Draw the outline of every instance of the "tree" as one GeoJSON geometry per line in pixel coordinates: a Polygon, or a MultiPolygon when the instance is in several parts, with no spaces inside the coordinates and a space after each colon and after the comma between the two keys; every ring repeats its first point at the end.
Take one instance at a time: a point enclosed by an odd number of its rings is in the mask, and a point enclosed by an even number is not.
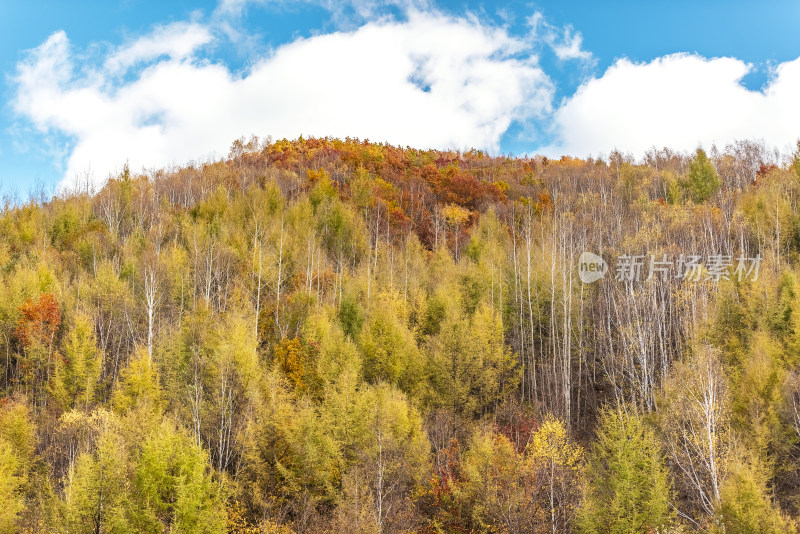
{"type": "Polygon", "coordinates": [[[800,508],[800,237],[798,157],[784,165],[761,144],[745,141],[701,154],[651,150],[643,164],[617,152],[604,160],[493,157],[481,151],[417,150],[350,139],[302,139],[235,144],[230,159],[113,178],[101,192],[66,191],[51,199],[34,190],[31,200],[0,199],[0,531],[75,532],[221,530],[236,532],[546,532],[689,529],[716,531],[790,530],[800,508]],[[585,250],[608,260],[610,273],[591,285],[580,282],[573,261],[585,250]],[[641,260],[640,280],[617,281],[623,254],[641,260]],[[676,488],[674,501],[667,487],[661,451],[676,488]],[[621,415],[599,417],[605,404],[624,407],[621,415]]]}
{"type": "Polygon", "coordinates": [[[679,485],[690,497],[692,511],[699,522],[701,514],[712,516],[720,497],[720,489],[725,478],[731,449],[730,408],[728,396],[728,381],[720,364],[718,351],[708,346],[701,346],[695,352],[693,359],[676,364],[664,387],[665,397],[660,412],[665,443],[670,459],[677,469],[679,485]]]}
{"type": "Polygon", "coordinates": [[[155,330],[155,325],[157,309],[162,299],[161,280],[157,256],[149,260],[143,267],[143,291],[147,314],[147,346],[148,356],[152,361],[155,330]]]}
{"type": "Polygon", "coordinates": [[[35,439],[35,427],[31,423],[25,399],[10,400],[7,398],[0,400],[0,504],[0,534],[18,532],[20,513],[25,509],[25,492],[28,482],[29,472],[33,466],[35,439]]]}
{"type": "Polygon", "coordinates": [[[686,187],[690,197],[695,203],[702,203],[709,199],[719,188],[721,183],[716,171],[713,165],[703,150],[698,148],[695,159],[690,163],[688,175],[686,179],[686,187]]]}
{"type": "Polygon", "coordinates": [[[129,454],[127,444],[120,432],[119,419],[109,412],[99,411],[89,421],[97,437],[93,448],[80,453],[71,467],[64,492],[63,519],[68,531],[81,533],[116,532],[130,532],[134,530],[129,527],[129,500],[130,495],[129,474],[129,454]]]}
{"type": "Polygon", "coordinates": [[[0,438],[0,501],[4,504],[0,509],[0,534],[12,533],[17,531],[17,523],[20,512],[24,510],[25,504],[23,489],[28,477],[23,468],[22,463],[10,443],[0,438]]]}
{"type": "Polygon", "coordinates": [[[583,449],[568,438],[564,423],[549,416],[532,435],[530,441],[523,451],[518,450],[506,436],[490,427],[479,428],[473,436],[461,465],[461,476],[455,490],[458,501],[463,508],[470,511],[474,527],[481,530],[524,533],[547,532],[571,532],[580,500],[583,465],[583,449]]]}
{"type": "Polygon", "coordinates": [[[501,531],[516,532],[523,531],[524,526],[536,513],[527,506],[525,495],[528,480],[532,481],[525,475],[523,459],[504,435],[496,433],[491,428],[483,428],[476,432],[462,462],[462,476],[463,480],[456,490],[457,499],[462,506],[471,512],[471,519],[475,528],[485,531],[501,531]]]}
{"type": "Polygon", "coordinates": [[[627,413],[621,408],[605,408],[600,417],[598,433],[589,457],[587,476],[588,480],[583,507],[579,513],[578,525],[582,532],[636,533],[660,530],[670,525],[672,521],[671,500],[671,487],[660,449],[654,433],[639,416],[627,413]]]}
{"type": "MultiPolygon", "coordinates": [[[[393,532],[412,528],[415,522],[410,513],[402,504],[410,499],[414,490],[422,481],[427,469],[427,455],[429,443],[423,430],[421,417],[408,403],[400,390],[386,384],[380,384],[365,391],[360,413],[363,419],[362,434],[351,437],[360,446],[355,464],[344,476],[363,480],[369,497],[377,532],[393,532]]],[[[345,493],[345,499],[353,499],[356,495],[345,493]]]]}
{"type": "Polygon", "coordinates": [[[243,440],[242,466],[239,473],[244,489],[242,497],[248,505],[262,521],[278,525],[286,524],[294,496],[290,491],[288,480],[291,476],[290,469],[294,461],[288,430],[292,422],[296,417],[296,407],[286,378],[276,369],[267,374],[261,382],[254,397],[253,412],[248,419],[243,440]]]}
{"type": "Polygon", "coordinates": [[[97,349],[95,333],[89,317],[80,313],[75,316],[74,325],[70,330],[66,337],[62,383],[67,396],[66,405],[70,407],[80,404],[88,408],[94,399],[95,393],[102,368],[101,355],[97,349]]]}
{"type": "Polygon", "coordinates": [[[138,530],[210,533],[221,533],[226,531],[226,517],[220,488],[212,478],[208,454],[195,444],[187,434],[168,422],[164,422],[156,432],[144,441],[135,469],[134,482],[137,489],[138,502],[134,509],[132,522],[138,530]]]}
{"type": "Polygon", "coordinates": [[[358,339],[359,345],[364,361],[364,376],[367,381],[373,383],[384,381],[396,386],[409,395],[415,395],[423,378],[423,360],[413,335],[396,311],[397,303],[388,295],[379,299],[379,304],[372,312],[358,339]]]}
{"type": "Polygon", "coordinates": [[[564,422],[550,417],[545,419],[537,430],[533,433],[531,441],[526,449],[526,467],[533,479],[530,489],[536,504],[534,519],[534,531],[538,532],[548,527],[553,534],[569,531],[574,523],[580,500],[580,490],[583,474],[584,450],[569,438],[564,422]]]}
{"type": "Polygon", "coordinates": [[[33,390],[34,405],[40,405],[46,403],[44,385],[50,380],[54,365],[54,359],[59,358],[56,354],[56,337],[61,321],[61,312],[60,307],[53,293],[42,293],[36,298],[31,297],[19,307],[20,316],[15,331],[15,335],[24,350],[25,357],[22,363],[21,375],[25,384],[33,390]]]}
{"type": "Polygon", "coordinates": [[[454,237],[454,255],[457,261],[460,256],[459,245],[459,235],[464,225],[468,220],[470,216],[469,210],[455,204],[450,204],[442,207],[442,215],[447,223],[452,229],[454,237]]]}
{"type": "Polygon", "coordinates": [[[484,413],[501,400],[508,391],[516,385],[515,363],[508,349],[503,345],[502,328],[499,317],[489,305],[482,304],[471,321],[450,309],[443,322],[439,334],[429,339],[426,347],[428,371],[432,388],[429,403],[447,408],[450,412],[455,430],[459,427],[459,418],[470,417],[484,413]]]}
{"type": "Polygon", "coordinates": [[[138,409],[146,412],[160,415],[164,408],[163,394],[157,369],[145,349],[139,349],[122,372],[120,381],[112,396],[112,403],[119,413],[124,414],[133,409],[138,409]]]}
{"type": "Polygon", "coordinates": [[[275,361],[287,378],[296,388],[301,389],[306,388],[306,382],[305,378],[307,362],[304,362],[305,359],[302,344],[298,338],[292,339],[283,339],[275,346],[274,353],[275,361]]]}
{"type": "Polygon", "coordinates": [[[729,475],[723,484],[712,531],[716,533],[735,534],[774,534],[796,532],[795,526],[782,516],[779,508],[771,501],[763,470],[755,461],[749,460],[745,457],[732,462],[729,475]]]}

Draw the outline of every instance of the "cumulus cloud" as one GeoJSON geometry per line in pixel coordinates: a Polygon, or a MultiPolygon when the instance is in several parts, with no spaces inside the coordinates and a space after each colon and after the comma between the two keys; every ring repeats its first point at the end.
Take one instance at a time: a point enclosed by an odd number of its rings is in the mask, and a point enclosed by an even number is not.
{"type": "Polygon", "coordinates": [[[764,89],[760,91],[747,90],[740,82],[753,67],[738,59],[725,57],[711,59],[689,54],[677,54],[659,58],[647,63],[634,63],[626,59],[619,60],[600,77],[589,80],[555,112],[554,131],[560,141],[545,149],[545,153],[581,155],[608,153],[615,148],[641,156],[652,146],[691,151],[700,144],[708,147],[712,144],[723,146],[735,140],[748,138],[764,140],[767,145],[783,149],[794,143],[800,134],[800,59],[780,64],[764,89]]]}
{"type": "Polygon", "coordinates": [[[522,121],[550,113],[552,83],[538,65],[535,56],[526,53],[527,45],[504,30],[467,19],[413,11],[404,22],[390,21],[370,22],[351,32],[338,32],[298,40],[282,46],[258,62],[244,76],[234,76],[225,65],[197,59],[193,53],[213,37],[200,26],[187,24],[162,27],[133,43],[112,52],[102,65],[91,69],[78,65],[65,32],[56,32],[17,66],[15,110],[42,132],[58,132],[72,138],[74,146],[66,162],[65,181],[69,181],[91,169],[99,182],[128,162],[133,170],[189,161],[210,152],[226,153],[232,140],[251,133],[293,138],[299,135],[357,137],[419,147],[456,148],[477,147],[498,151],[501,137],[514,120],[522,121]],[[118,72],[144,61],[148,62],[121,81],[118,72]]]}
{"type": "MultiPolygon", "coordinates": [[[[554,84],[538,63],[536,51],[548,45],[561,60],[580,60],[579,69],[595,61],[573,28],[555,28],[537,14],[529,19],[529,35],[514,36],[506,29],[471,17],[453,17],[429,10],[409,9],[403,22],[386,17],[354,28],[288,42],[259,59],[244,74],[234,74],[224,63],[211,61],[200,53],[224,38],[215,23],[183,22],[161,26],[135,40],[112,49],[96,63],[88,64],[82,51],[73,49],[65,32],[56,32],[17,65],[13,109],[32,127],[45,134],[45,143],[68,141],[68,150],[52,151],[64,170],[63,185],[91,170],[97,183],[118,172],[127,161],[134,170],[183,163],[210,155],[226,154],[232,140],[248,134],[293,138],[299,135],[357,137],[425,148],[482,148],[496,153],[512,122],[546,134],[554,141],[544,148],[532,138],[530,151],[552,156],[606,154],[615,148],[640,156],[652,146],[691,151],[699,144],[722,146],[736,139],[755,138],[782,149],[790,148],[800,133],[800,59],[778,65],[762,91],[750,91],[739,83],[753,67],[735,58],[707,58],[689,54],[669,55],[643,64],[621,59],[599,76],[591,78],[559,106],[553,107],[554,84]]],[[[231,0],[231,11],[243,4],[231,0]]]]}

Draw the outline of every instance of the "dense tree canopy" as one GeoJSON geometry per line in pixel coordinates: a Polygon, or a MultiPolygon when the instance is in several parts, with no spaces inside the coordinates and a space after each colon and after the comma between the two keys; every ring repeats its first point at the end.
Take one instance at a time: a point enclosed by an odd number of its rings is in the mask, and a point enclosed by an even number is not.
{"type": "Polygon", "coordinates": [[[758,143],[744,142],[691,155],[652,149],[642,163],[616,151],[603,160],[492,157],[483,152],[427,151],[352,140],[302,138],[294,141],[239,140],[224,160],[136,176],[127,169],[97,191],[80,189],[24,202],[6,198],[0,220],[0,532],[653,532],[658,531],[791,532],[800,516],[800,238],[798,154],[782,162],[758,143]],[[583,284],[576,262],[584,251],[600,255],[609,267],[604,278],[583,284]]]}

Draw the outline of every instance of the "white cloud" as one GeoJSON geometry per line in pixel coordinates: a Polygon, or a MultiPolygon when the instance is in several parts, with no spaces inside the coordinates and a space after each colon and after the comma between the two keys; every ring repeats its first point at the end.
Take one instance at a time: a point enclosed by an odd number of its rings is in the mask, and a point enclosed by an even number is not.
{"type": "Polygon", "coordinates": [[[220,0],[216,10],[218,14],[223,15],[228,15],[239,16],[242,12],[247,3],[252,3],[247,0],[220,0]]]}
{"type": "Polygon", "coordinates": [[[600,77],[589,80],[555,113],[554,131],[561,140],[543,152],[554,155],[566,153],[581,156],[592,154],[608,153],[615,148],[640,156],[652,146],[691,151],[700,144],[708,147],[715,142],[719,147],[738,139],[762,139],[768,145],[783,149],[792,144],[800,134],[800,59],[778,65],[764,91],[750,91],[739,83],[753,67],[733,57],[708,59],[695,55],[677,54],[656,59],[648,63],[637,64],[625,59],[619,60],[600,77]]]}
{"type": "Polygon", "coordinates": [[[339,25],[351,25],[355,22],[362,22],[366,20],[375,18],[378,14],[385,12],[386,8],[393,7],[399,8],[402,12],[417,11],[433,11],[430,0],[220,0],[214,13],[216,19],[236,18],[240,17],[249,5],[272,6],[280,6],[287,7],[302,4],[319,6],[331,13],[334,21],[339,25]]]}
{"type": "Polygon", "coordinates": [[[157,59],[162,56],[167,56],[172,59],[183,59],[192,55],[199,47],[208,43],[212,40],[211,32],[205,26],[195,23],[179,22],[155,28],[150,35],[140,38],[129,44],[121,47],[105,60],[105,69],[111,73],[119,73],[142,62],[157,59]]]}
{"type": "Polygon", "coordinates": [[[571,25],[560,28],[547,22],[541,12],[536,12],[526,19],[531,30],[531,38],[532,42],[542,41],[552,49],[558,59],[562,61],[571,60],[579,60],[589,65],[593,64],[594,58],[591,52],[583,49],[583,38],[581,32],[575,31],[571,25]]]}
{"type": "Polygon", "coordinates": [[[577,59],[585,61],[590,61],[593,57],[591,53],[582,48],[582,34],[579,32],[574,33],[569,26],[564,31],[562,42],[553,43],[553,49],[557,57],[562,60],[577,59]]]}
{"type": "Polygon", "coordinates": [[[594,60],[582,47],[581,35],[569,27],[557,29],[537,14],[529,19],[531,34],[520,38],[479,19],[449,17],[436,12],[409,9],[403,22],[390,19],[369,22],[354,30],[330,33],[286,43],[258,60],[243,76],[233,74],[224,64],[198,58],[197,51],[221,38],[218,23],[179,23],[158,27],[149,34],[114,49],[93,68],[72,48],[64,31],[55,33],[17,65],[14,110],[40,132],[61,134],[46,139],[70,139],[71,149],[61,160],[65,184],[91,169],[97,182],[119,171],[126,161],[135,170],[183,163],[212,154],[225,154],[233,139],[253,134],[292,138],[300,135],[357,137],[425,148],[481,148],[498,152],[501,138],[515,120],[534,131],[548,130],[555,142],[536,151],[552,156],[606,154],[615,148],[640,156],[653,146],[689,151],[701,143],[724,145],[736,139],[755,138],[782,149],[792,146],[800,133],[800,59],[776,66],[764,91],[750,91],[739,83],[752,67],[736,58],[707,58],[681,53],[638,64],[622,58],[597,78],[589,79],[557,109],[553,110],[554,85],[538,63],[535,52],[544,43],[562,60],[579,59],[583,69],[594,60]]]}
{"type": "Polygon", "coordinates": [[[92,169],[97,182],[118,171],[127,160],[133,170],[185,162],[210,153],[226,153],[232,140],[251,133],[293,138],[299,135],[357,137],[419,147],[457,148],[476,147],[498,151],[501,137],[513,120],[523,120],[549,113],[553,86],[521,41],[499,29],[461,18],[411,11],[406,22],[385,21],[368,23],[354,31],[328,34],[288,43],[254,65],[244,77],[234,77],[225,66],[194,59],[191,52],[208,41],[210,33],[195,25],[164,27],[111,54],[102,67],[76,69],[66,33],[57,32],[18,65],[15,111],[28,118],[42,132],[57,131],[74,139],[74,147],[66,163],[65,182],[92,169]],[[116,79],[116,73],[143,60],[151,60],[125,83],[116,79]]]}

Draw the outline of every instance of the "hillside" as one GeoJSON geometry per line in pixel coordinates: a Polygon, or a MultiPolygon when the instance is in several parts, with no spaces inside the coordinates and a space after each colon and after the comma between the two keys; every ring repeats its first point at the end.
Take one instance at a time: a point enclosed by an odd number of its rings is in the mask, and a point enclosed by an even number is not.
{"type": "Polygon", "coordinates": [[[295,141],[236,140],[224,161],[136,175],[126,171],[94,192],[87,187],[19,205],[7,203],[0,216],[0,522],[0,532],[645,532],[663,531],[794,532],[800,511],[800,150],[787,162],[752,141],[690,155],[653,149],[641,163],[617,152],[602,160],[492,157],[485,153],[418,150],[352,140],[301,138],[295,141]],[[606,262],[606,276],[584,284],[577,260],[586,251],[606,262]]]}

